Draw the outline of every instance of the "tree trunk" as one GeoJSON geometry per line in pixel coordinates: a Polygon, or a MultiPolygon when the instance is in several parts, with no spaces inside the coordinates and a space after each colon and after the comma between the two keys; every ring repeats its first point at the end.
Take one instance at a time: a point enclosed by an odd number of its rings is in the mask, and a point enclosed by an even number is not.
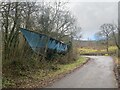
{"type": "Polygon", "coordinates": [[[108,54],[109,52],[109,46],[108,35],[107,37],[107,44],[106,42],[107,46],[106,49],[108,54]]]}
{"type": "MultiPolygon", "coordinates": [[[[118,54],[119,59],[120,57],[120,18],[118,18],[118,54]]],[[[120,1],[118,4],[118,17],[120,16],[120,1]]]]}
{"type": "Polygon", "coordinates": [[[119,45],[118,50],[118,56],[120,59],[120,28],[118,31],[118,47],[119,45]]]}

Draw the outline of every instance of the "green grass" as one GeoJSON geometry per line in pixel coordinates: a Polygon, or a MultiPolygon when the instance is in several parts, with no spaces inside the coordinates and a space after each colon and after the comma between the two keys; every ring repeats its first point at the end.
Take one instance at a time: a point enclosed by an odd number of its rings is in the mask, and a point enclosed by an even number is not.
{"type": "Polygon", "coordinates": [[[87,58],[83,57],[79,57],[79,59],[75,61],[68,64],[55,64],[51,65],[51,63],[46,64],[46,66],[49,68],[47,68],[43,70],[44,69],[39,69],[35,71],[31,72],[28,74],[26,72],[26,75],[22,75],[18,78],[4,78],[3,85],[5,87],[16,87],[14,88],[19,87],[24,88],[24,87],[28,88],[33,87],[38,87],[45,86],[43,85],[47,83],[47,81],[50,81],[48,80],[53,79],[57,77],[58,75],[62,74],[62,75],[67,73],[72,70],[81,65],[87,61],[87,58]],[[48,67],[52,67],[53,66],[57,68],[58,69],[52,70],[48,67]]]}
{"type": "Polygon", "coordinates": [[[79,59],[74,62],[69,64],[61,65],[59,63],[58,68],[61,68],[55,72],[51,73],[49,73],[53,75],[53,76],[57,75],[61,73],[66,73],[71,70],[72,70],[86,62],[87,59],[83,57],[80,57],[79,59]]]}

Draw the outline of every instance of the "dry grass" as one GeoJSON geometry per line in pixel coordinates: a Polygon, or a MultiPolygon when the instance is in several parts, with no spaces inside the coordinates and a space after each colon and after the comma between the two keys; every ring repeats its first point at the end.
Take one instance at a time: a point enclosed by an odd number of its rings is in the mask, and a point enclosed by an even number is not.
{"type": "MultiPolygon", "coordinates": [[[[93,54],[91,53],[95,54],[99,54],[102,53],[106,54],[107,53],[106,49],[100,49],[90,48],[86,48],[82,47],[84,48],[78,48],[78,52],[81,54],[93,54]]],[[[115,46],[110,46],[109,49],[109,53],[115,53],[117,49],[117,47],[115,46]]]]}

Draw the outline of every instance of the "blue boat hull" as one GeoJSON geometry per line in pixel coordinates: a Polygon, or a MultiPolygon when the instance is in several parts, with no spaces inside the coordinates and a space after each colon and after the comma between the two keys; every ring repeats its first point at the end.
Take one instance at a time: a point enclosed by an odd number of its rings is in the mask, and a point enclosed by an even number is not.
{"type": "Polygon", "coordinates": [[[35,32],[30,31],[26,29],[21,28],[21,31],[28,43],[34,52],[39,53],[43,53],[44,50],[46,46],[48,46],[46,47],[50,50],[53,50],[58,53],[67,52],[68,48],[68,45],[65,44],[61,42],[46,35],[37,33],[35,32]]]}

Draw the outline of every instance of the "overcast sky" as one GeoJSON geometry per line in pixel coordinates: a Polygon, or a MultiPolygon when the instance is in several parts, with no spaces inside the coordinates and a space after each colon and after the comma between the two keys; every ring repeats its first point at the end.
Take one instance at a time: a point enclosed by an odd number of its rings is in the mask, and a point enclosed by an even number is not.
{"type": "MultiPolygon", "coordinates": [[[[72,14],[77,18],[77,22],[78,26],[80,26],[82,29],[82,40],[87,40],[88,38],[92,40],[94,40],[95,39],[94,34],[99,31],[99,28],[102,24],[107,23],[113,23],[117,24],[118,20],[118,1],[120,0],[43,0],[47,2],[51,1],[50,2],[58,1],[67,2],[65,1],[71,2],[68,5],[68,7],[72,14]]],[[[39,1],[41,0],[37,0],[39,1]]]]}
{"type": "Polygon", "coordinates": [[[77,21],[78,25],[82,28],[82,37],[83,35],[82,39],[85,40],[89,39],[88,38],[93,40],[94,38],[95,40],[94,35],[95,33],[99,31],[100,24],[101,25],[105,23],[113,23],[117,24],[118,18],[118,6],[117,4],[119,3],[115,2],[72,2],[68,4],[68,6],[73,15],[77,18],[78,23],[77,21]]]}

